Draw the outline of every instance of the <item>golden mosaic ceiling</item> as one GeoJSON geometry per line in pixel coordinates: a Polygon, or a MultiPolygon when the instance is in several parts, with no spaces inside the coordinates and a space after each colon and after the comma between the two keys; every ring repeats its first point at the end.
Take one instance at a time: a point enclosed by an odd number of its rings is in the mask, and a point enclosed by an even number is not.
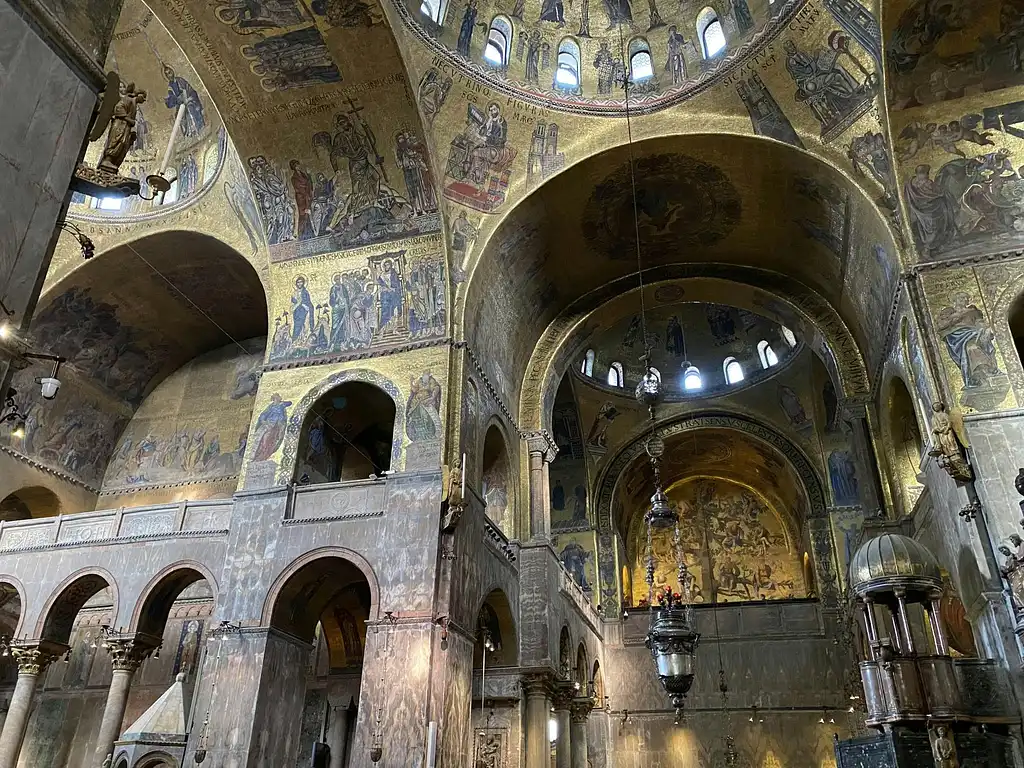
{"type": "MultiPolygon", "coordinates": [[[[730,269],[751,267],[776,272],[796,285],[810,288],[836,307],[863,349],[870,348],[876,322],[853,297],[861,293],[877,297],[884,307],[874,314],[884,316],[899,270],[895,247],[876,209],[848,180],[820,161],[784,145],[753,138],[716,135],[691,135],[647,140],[635,146],[638,211],[643,267],[657,280],[659,268],[698,271],[711,264],[716,276],[728,278],[730,269]],[[879,264],[871,269],[854,266],[865,257],[879,264]]],[[[488,347],[506,379],[517,380],[544,329],[567,307],[610,282],[635,273],[637,262],[627,148],[618,146],[583,162],[548,181],[504,219],[481,251],[480,261],[471,278],[466,300],[468,336],[490,327],[517,328],[520,332],[476,341],[488,347]]]]}
{"type": "Polygon", "coordinates": [[[799,0],[730,0],[722,4],[701,0],[681,0],[671,2],[616,0],[574,3],[570,0],[516,0],[511,4],[489,0],[392,0],[405,24],[446,63],[440,68],[444,76],[471,77],[489,84],[495,97],[509,96],[553,109],[596,115],[621,113],[625,105],[623,79],[630,75],[630,107],[640,112],[658,109],[705,90],[737,70],[741,60],[758,53],[789,23],[803,2],[799,0]],[[716,20],[721,24],[725,49],[709,57],[704,30],[716,20]]]}

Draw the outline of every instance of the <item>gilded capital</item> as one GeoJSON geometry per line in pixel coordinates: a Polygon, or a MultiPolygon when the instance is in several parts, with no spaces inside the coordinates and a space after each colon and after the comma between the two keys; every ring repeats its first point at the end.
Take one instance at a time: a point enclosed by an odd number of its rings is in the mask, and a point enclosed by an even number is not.
{"type": "Polygon", "coordinates": [[[11,653],[17,663],[19,675],[29,675],[38,676],[56,659],[58,655],[37,646],[16,646],[11,648],[11,653]]]}
{"type": "Polygon", "coordinates": [[[135,637],[124,637],[122,638],[111,638],[106,641],[106,646],[111,658],[112,666],[115,671],[123,671],[134,673],[142,663],[158,647],[151,640],[135,637]]]}

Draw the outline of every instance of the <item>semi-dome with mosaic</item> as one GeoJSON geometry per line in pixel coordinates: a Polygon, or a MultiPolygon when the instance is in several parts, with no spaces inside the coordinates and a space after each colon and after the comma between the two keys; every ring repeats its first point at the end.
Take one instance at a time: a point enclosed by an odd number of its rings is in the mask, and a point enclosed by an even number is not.
{"type": "MultiPolygon", "coordinates": [[[[645,5],[633,0],[603,0],[599,3],[567,0],[515,0],[511,3],[484,0],[393,0],[406,23],[450,64],[433,73],[435,87],[450,87],[452,74],[470,74],[488,81],[500,93],[552,108],[596,114],[620,113],[624,105],[623,82],[629,76],[631,108],[647,112],[706,90],[755,52],[762,51],[792,18],[803,2],[796,0],[682,0],[670,3],[648,0],[645,5]]],[[[751,96],[745,83],[740,83],[742,98],[751,96]]],[[[756,75],[749,85],[763,88],[756,75]]]]}

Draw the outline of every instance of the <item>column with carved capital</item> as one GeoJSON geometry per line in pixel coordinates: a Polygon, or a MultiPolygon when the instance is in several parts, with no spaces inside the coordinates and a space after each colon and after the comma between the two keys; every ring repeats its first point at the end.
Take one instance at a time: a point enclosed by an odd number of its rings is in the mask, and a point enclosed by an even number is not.
{"type": "Polygon", "coordinates": [[[571,768],[588,768],[588,752],[587,725],[590,714],[594,706],[594,700],[590,698],[575,698],[570,706],[571,732],[571,768]]]}
{"type": "Polygon", "coordinates": [[[549,677],[542,674],[526,676],[523,680],[523,687],[526,697],[526,755],[525,768],[549,768],[550,756],[550,748],[548,726],[550,706],[551,684],[549,677]]]}
{"type": "Polygon", "coordinates": [[[18,665],[18,677],[15,689],[10,702],[0,741],[0,768],[14,768],[17,764],[34,700],[38,677],[55,658],[53,654],[37,646],[12,647],[11,651],[18,665]]]}
{"type": "Polygon", "coordinates": [[[571,768],[571,761],[572,751],[575,747],[572,743],[572,730],[570,714],[570,708],[576,691],[567,685],[556,690],[553,702],[555,710],[554,714],[558,729],[556,739],[556,768],[571,768]]]}
{"type": "Polygon", "coordinates": [[[155,643],[147,639],[129,637],[108,639],[107,646],[112,662],[112,678],[101,722],[95,753],[95,765],[101,765],[107,756],[113,752],[114,743],[120,734],[131,683],[134,675],[143,661],[155,648],[159,641],[155,643]]]}
{"type": "Polygon", "coordinates": [[[548,467],[557,454],[558,448],[551,436],[545,431],[529,433],[526,438],[529,455],[530,540],[546,540],[550,538],[550,497],[548,467]]]}

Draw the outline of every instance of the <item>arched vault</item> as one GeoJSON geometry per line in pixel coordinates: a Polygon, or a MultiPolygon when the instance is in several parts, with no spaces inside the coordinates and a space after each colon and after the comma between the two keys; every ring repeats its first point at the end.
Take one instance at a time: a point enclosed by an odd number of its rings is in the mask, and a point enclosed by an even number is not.
{"type": "MultiPolygon", "coordinates": [[[[767,299],[789,305],[791,314],[816,329],[834,359],[843,392],[850,395],[868,391],[867,370],[882,356],[887,315],[899,272],[898,257],[886,224],[871,201],[838,170],[798,149],[766,139],[717,134],[660,137],[633,144],[639,249],[646,284],[670,278],[710,278],[764,291],[767,299]]],[[[637,235],[628,148],[621,146],[594,155],[546,182],[509,212],[482,248],[465,293],[463,327],[471,348],[487,348],[496,389],[512,403],[518,402],[521,426],[541,427],[544,393],[552,394],[573,346],[570,337],[584,329],[589,315],[637,284],[637,235]],[[527,392],[524,381],[544,384],[527,392]]],[[[677,301],[700,300],[679,294],[677,301]]]]}

